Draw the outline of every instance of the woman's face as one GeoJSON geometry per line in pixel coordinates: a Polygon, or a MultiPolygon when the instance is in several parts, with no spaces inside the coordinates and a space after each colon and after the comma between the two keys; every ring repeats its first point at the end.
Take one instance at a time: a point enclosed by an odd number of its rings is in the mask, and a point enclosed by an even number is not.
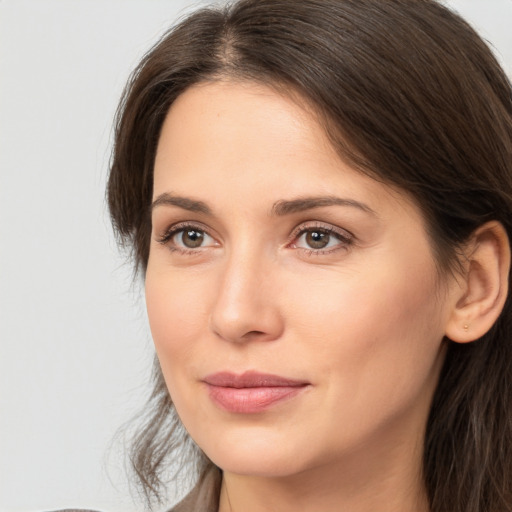
{"type": "Polygon", "coordinates": [[[188,432],[215,464],[232,473],[279,477],[353,460],[362,465],[380,458],[385,465],[421,454],[421,441],[430,403],[444,355],[442,340],[450,311],[449,296],[439,279],[419,209],[404,195],[353,170],[336,155],[317,121],[294,101],[266,87],[249,83],[219,82],[191,87],[174,102],[163,127],[155,160],[151,247],[146,278],[146,297],[150,325],[163,373],[176,409],[188,432]]]}

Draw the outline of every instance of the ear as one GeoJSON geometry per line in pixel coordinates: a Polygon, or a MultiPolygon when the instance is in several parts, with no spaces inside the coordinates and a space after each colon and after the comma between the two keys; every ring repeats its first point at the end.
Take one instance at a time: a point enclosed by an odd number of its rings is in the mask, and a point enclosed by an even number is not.
{"type": "Polygon", "coordinates": [[[464,271],[462,275],[457,277],[453,290],[453,307],[446,326],[445,335],[454,342],[463,343],[474,341],[487,333],[498,318],[503,308],[508,292],[508,284],[510,265],[510,246],[507,234],[502,224],[496,221],[491,221],[479,227],[471,236],[465,247],[462,264],[464,271]]]}

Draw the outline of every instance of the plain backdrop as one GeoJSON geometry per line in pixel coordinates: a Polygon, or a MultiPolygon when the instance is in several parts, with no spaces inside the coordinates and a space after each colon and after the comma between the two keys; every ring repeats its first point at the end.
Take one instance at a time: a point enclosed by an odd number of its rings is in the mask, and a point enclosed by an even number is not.
{"type": "MultiPolygon", "coordinates": [[[[142,509],[140,502],[132,501],[123,473],[122,449],[117,443],[109,450],[115,431],[140,408],[149,390],[148,378],[153,355],[141,287],[131,285],[131,270],[116,248],[105,207],[104,190],[110,151],[112,118],[125,80],[142,55],[179,16],[204,3],[187,0],[0,0],[0,512],[28,512],[70,507],[88,507],[110,512],[134,512],[142,509]]],[[[455,0],[448,2],[464,15],[494,47],[507,72],[512,76],[512,0],[455,0]]]]}

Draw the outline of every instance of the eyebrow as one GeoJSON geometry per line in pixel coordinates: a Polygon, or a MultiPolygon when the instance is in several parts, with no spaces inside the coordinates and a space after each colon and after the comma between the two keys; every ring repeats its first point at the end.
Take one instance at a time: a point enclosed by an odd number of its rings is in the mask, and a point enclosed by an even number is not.
{"type": "Polygon", "coordinates": [[[366,204],[352,199],[342,198],[334,196],[327,196],[323,197],[308,197],[291,200],[283,200],[276,202],[272,208],[272,213],[276,215],[281,216],[317,208],[332,206],[343,206],[356,208],[373,215],[377,216],[376,212],[366,204]]]}
{"type": "MultiPolygon", "coordinates": [[[[334,196],[321,196],[317,197],[307,197],[290,200],[281,200],[276,202],[272,207],[271,214],[279,216],[283,216],[312,209],[333,206],[342,206],[356,208],[364,212],[377,216],[376,212],[366,204],[352,199],[342,198],[334,196]]],[[[201,213],[207,215],[212,215],[212,210],[205,202],[185,197],[177,196],[167,193],[162,193],[151,203],[151,212],[157,207],[162,205],[171,206],[175,206],[191,212],[201,213]]]]}
{"type": "Polygon", "coordinates": [[[212,211],[207,204],[201,201],[179,196],[177,196],[167,193],[162,193],[151,203],[151,211],[153,211],[156,207],[164,205],[171,206],[175,206],[191,212],[201,213],[207,215],[211,215],[212,211]]]}

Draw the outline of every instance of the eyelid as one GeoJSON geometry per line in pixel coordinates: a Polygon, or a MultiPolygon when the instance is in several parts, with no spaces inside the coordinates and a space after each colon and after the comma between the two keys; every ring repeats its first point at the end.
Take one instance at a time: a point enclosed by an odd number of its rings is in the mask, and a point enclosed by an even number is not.
{"type": "MultiPolygon", "coordinates": [[[[187,230],[195,230],[203,232],[217,243],[214,245],[218,245],[217,237],[211,233],[211,229],[200,222],[194,221],[182,221],[170,225],[160,234],[156,235],[156,241],[163,245],[170,245],[173,237],[178,233],[187,230]]],[[[210,246],[204,246],[193,249],[189,249],[177,246],[174,246],[173,249],[178,250],[197,252],[207,247],[212,247],[210,246]]]]}
{"type": "Polygon", "coordinates": [[[290,235],[292,239],[296,237],[306,231],[315,229],[322,230],[335,234],[344,239],[351,240],[355,238],[353,234],[347,230],[334,225],[333,224],[319,221],[307,221],[302,223],[295,227],[290,235]]]}
{"type": "Polygon", "coordinates": [[[295,249],[304,251],[309,254],[319,255],[331,253],[341,249],[346,249],[355,242],[355,236],[347,230],[331,224],[318,221],[308,221],[300,224],[293,230],[290,236],[290,242],[286,245],[295,249]],[[337,238],[340,242],[336,247],[332,247],[325,249],[318,249],[298,247],[293,245],[305,232],[316,230],[327,232],[337,238]]]}
{"type": "MultiPolygon", "coordinates": [[[[347,250],[349,246],[355,242],[355,236],[347,230],[332,224],[319,221],[307,221],[300,224],[294,228],[289,237],[286,247],[295,249],[313,255],[320,255],[335,252],[342,249],[347,250]],[[326,232],[336,238],[339,242],[336,246],[323,249],[318,249],[296,246],[295,243],[304,233],[315,230],[326,232]]],[[[170,225],[162,232],[155,236],[155,240],[162,245],[167,246],[170,250],[190,254],[197,254],[205,249],[221,245],[218,241],[218,236],[214,234],[210,228],[198,221],[181,221],[170,225]],[[188,229],[202,231],[216,243],[195,248],[189,248],[178,245],[172,241],[173,236],[188,229]]]]}

